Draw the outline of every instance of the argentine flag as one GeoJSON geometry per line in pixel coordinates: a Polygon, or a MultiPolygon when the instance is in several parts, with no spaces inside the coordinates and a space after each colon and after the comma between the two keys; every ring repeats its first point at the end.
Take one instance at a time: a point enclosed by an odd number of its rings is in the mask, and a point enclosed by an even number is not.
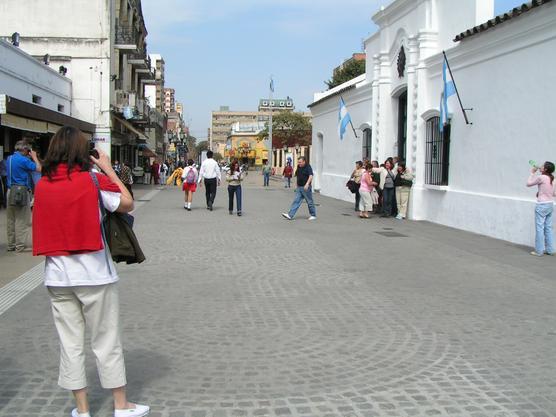
{"type": "Polygon", "coordinates": [[[338,124],[338,132],[341,140],[343,140],[348,124],[351,123],[351,118],[344,101],[342,97],[340,100],[339,117],[338,124]]]}
{"type": "Polygon", "coordinates": [[[443,132],[444,127],[448,122],[448,113],[449,115],[448,106],[448,98],[456,93],[455,85],[453,80],[447,71],[447,63],[445,58],[443,64],[443,72],[442,70],[443,77],[443,91],[441,95],[440,112],[440,131],[443,132]]]}

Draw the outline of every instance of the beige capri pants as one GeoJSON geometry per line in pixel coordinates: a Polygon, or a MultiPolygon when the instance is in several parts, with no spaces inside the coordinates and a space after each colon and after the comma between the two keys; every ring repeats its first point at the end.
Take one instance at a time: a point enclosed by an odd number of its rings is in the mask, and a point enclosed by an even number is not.
{"type": "Polygon", "coordinates": [[[125,367],[121,340],[119,318],[119,299],[117,283],[103,285],[67,287],[47,287],[51,300],[51,305],[55,324],[60,340],[60,357],[59,384],[63,389],[76,390],[87,387],[85,364],[85,328],[89,328],[91,335],[91,345],[96,361],[99,376],[102,387],[106,389],[118,388],[126,385],[125,367]]]}

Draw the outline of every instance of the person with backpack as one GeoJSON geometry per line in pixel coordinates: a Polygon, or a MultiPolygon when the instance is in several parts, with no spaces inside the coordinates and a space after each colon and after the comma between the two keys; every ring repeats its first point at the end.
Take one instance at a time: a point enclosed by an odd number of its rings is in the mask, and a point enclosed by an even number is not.
{"type": "Polygon", "coordinates": [[[185,203],[184,207],[187,211],[191,211],[191,206],[193,195],[197,188],[198,172],[196,168],[192,159],[187,160],[187,165],[184,169],[181,177],[183,182],[182,190],[185,192],[185,203]]]}
{"type": "Polygon", "coordinates": [[[239,162],[235,159],[231,164],[228,172],[226,176],[226,179],[228,183],[229,207],[229,214],[232,215],[233,213],[233,205],[234,193],[236,197],[237,209],[237,215],[242,217],[242,192],[241,183],[243,179],[243,174],[240,168],[239,162]]]}

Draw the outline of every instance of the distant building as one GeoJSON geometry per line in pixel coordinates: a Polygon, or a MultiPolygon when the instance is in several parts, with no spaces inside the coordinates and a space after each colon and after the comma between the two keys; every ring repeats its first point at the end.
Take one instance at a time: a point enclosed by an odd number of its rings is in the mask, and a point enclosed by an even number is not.
{"type": "Polygon", "coordinates": [[[183,119],[183,104],[178,102],[176,102],[175,106],[175,110],[183,119]]]}
{"type": "Polygon", "coordinates": [[[165,74],[165,62],[162,56],[158,54],[150,54],[151,69],[155,75],[154,83],[150,84],[145,87],[145,96],[149,101],[149,105],[160,113],[164,113],[164,96],[165,74]]]}
{"type": "Polygon", "coordinates": [[[172,88],[164,88],[164,112],[168,113],[177,111],[176,110],[175,101],[175,90],[172,88]]]}
{"type": "Polygon", "coordinates": [[[354,53],[351,58],[350,58],[346,60],[340,65],[333,70],[334,75],[335,74],[342,70],[344,68],[349,64],[355,61],[366,61],[366,54],[365,52],[362,52],[358,53],[354,53]]]}
{"type": "Polygon", "coordinates": [[[224,154],[223,156],[228,159],[238,159],[243,164],[248,164],[251,166],[262,166],[264,160],[268,160],[268,150],[263,141],[260,140],[259,133],[266,128],[266,122],[237,122],[232,125],[227,138],[224,154]]]}

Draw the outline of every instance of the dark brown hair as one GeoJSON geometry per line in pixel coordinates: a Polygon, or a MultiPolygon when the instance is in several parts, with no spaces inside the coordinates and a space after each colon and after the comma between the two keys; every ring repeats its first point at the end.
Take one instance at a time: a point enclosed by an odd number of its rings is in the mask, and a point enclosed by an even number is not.
{"type": "Polygon", "coordinates": [[[554,180],[554,176],[553,174],[555,170],[555,166],[554,163],[547,161],[544,164],[544,168],[545,172],[544,175],[546,175],[550,178],[551,182],[552,185],[554,180]]]}
{"type": "Polygon", "coordinates": [[[236,159],[235,159],[231,162],[230,169],[230,175],[233,175],[236,171],[236,167],[237,165],[237,170],[239,173],[239,161],[236,159]]]}
{"type": "Polygon", "coordinates": [[[56,170],[59,164],[67,164],[68,168],[68,178],[71,170],[77,167],[82,171],[89,171],[92,164],[89,155],[89,141],[79,129],[69,126],[64,126],[58,130],[56,134],[52,137],[46,156],[42,164],[42,174],[48,176],[49,179],[52,179],[52,175],[56,170]]]}

